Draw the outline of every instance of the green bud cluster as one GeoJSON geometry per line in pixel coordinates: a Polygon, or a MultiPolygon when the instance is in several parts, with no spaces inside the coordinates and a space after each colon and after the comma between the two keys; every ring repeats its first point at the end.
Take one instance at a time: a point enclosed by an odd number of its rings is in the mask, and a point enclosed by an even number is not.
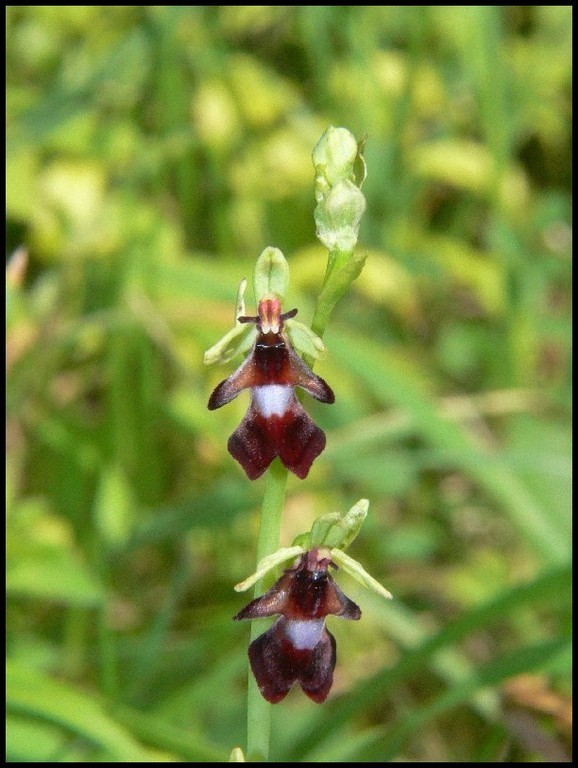
{"type": "Polygon", "coordinates": [[[365,169],[361,152],[362,144],[358,144],[352,134],[345,128],[328,127],[313,151],[313,162],[315,169],[315,196],[318,203],[314,212],[318,238],[329,251],[352,252],[357,242],[361,218],[366,208],[365,198],[359,189],[364,177],[364,171],[360,174],[356,172],[360,165],[365,169]]]}

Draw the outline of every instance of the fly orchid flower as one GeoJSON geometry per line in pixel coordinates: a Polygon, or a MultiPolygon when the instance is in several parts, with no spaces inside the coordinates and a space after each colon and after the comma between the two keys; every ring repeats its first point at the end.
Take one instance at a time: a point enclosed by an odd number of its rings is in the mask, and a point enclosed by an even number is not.
{"type": "Polygon", "coordinates": [[[347,547],[357,536],[367,515],[369,502],[361,498],[346,514],[330,513],[317,518],[309,533],[300,534],[291,547],[282,548],[260,560],[256,572],[234,587],[239,593],[250,588],[282,563],[291,559],[295,561],[265,594],[253,600],[235,616],[234,620],[259,618],[279,614],[279,618],[268,630],[253,641],[248,650],[252,670],[264,698],[273,703],[281,701],[295,683],[299,683],[306,694],[319,704],[325,700],[331,688],[336,658],[335,639],[324,626],[327,614],[354,620],[360,619],[361,611],[357,605],[343,594],[328,572],[328,566],[339,567],[366,588],[388,600],[393,596],[358,563],[338,547],[347,547]]]}
{"type": "Polygon", "coordinates": [[[324,626],[327,615],[335,615],[345,619],[358,620],[361,616],[361,609],[342,592],[328,572],[328,566],[333,565],[330,550],[323,548],[315,548],[302,554],[295,562],[264,595],[252,601],[234,617],[235,620],[260,618],[280,614],[271,628],[254,640],[249,647],[249,657],[252,670],[263,697],[272,703],[281,702],[295,683],[299,683],[306,695],[318,704],[325,701],[331,689],[336,658],[336,645],[334,637],[324,626]]]}
{"type": "Polygon", "coordinates": [[[241,465],[251,480],[260,477],[277,455],[286,468],[302,479],[306,477],[315,458],[323,451],[326,441],[324,432],[313,422],[296,398],[295,387],[301,387],[318,400],[325,403],[334,403],[334,393],[326,382],[314,373],[294,350],[284,327],[284,321],[294,317],[297,309],[282,314],[280,299],[274,295],[267,295],[259,301],[257,317],[238,316],[237,323],[255,323],[257,332],[255,340],[249,355],[236,371],[216,387],[209,399],[208,408],[212,410],[219,408],[232,400],[244,389],[251,389],[251,401],[245,417],[228,441],[228,450],[241,465]]]}

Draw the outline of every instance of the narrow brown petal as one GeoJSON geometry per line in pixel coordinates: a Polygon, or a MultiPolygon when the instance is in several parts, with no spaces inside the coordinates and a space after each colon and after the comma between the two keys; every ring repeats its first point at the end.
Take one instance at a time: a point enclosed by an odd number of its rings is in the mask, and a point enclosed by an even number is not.
{"type": "Polygon", "coordinates": [[[325,380],[315,374],[295,352],[289,343],[287,346],[291,370],[291,379],[295,386],[299,386],[304,389],[312,396],[319,401],[330,404],[334,403],[335,399],[334,393],[325,380]]]}
{"type": "Polygon", "coordinates": [[[209,399],[208,406],[208,410],[214,410],[223,406],[232,400],[244,389],[254,386],[256,372],[252,355],[251,354],[243,363],[231,376],[219,383],[212,393],[209,399]]]}

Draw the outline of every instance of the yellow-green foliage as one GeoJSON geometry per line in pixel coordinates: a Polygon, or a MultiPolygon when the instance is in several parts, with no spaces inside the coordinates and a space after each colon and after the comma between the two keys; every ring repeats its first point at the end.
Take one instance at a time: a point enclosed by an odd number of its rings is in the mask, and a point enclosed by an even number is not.
{"type": "MultiPolygon", "coordinates": [[[[205,409],[210,391],[239,361],[205,368],[202,355],[233,323],[237,288],[265,247],[281,248],[291,268],[285,308],[299,307],[299,320],[309,326],[328,256],[315,237],[312,149],[329,125],[344,126],[366,143],[365,210],[356,251],[365,268],[335,309],[323,340],[328,352],[315,366],[336,392],[335,406],[306,405],[327,434],[327,446],[305,482],[290,478],[281,545],[286,547],[318,517],[368,498],[371,510],[350,554],[395,595],[389,602],[363,591],[345,573],[340,580],[364,613],[360,622],[328,621],[340,651],[330,700],[319,707],[293,691],[273,712],[273,761],[561,762],[569,759],[571,6],[8,6],[7,14],[7,419],[8,759],[13,762],[224,761],[244,742],[247,628],[230,620],[243,603],[232,587],[253,571],[262,479],[251,485],[225,448],[246,407],[245,395],[215,414],[205,409]]],[[[247,314],[256,314],[251,290],[246,292],[247,314]]]]}

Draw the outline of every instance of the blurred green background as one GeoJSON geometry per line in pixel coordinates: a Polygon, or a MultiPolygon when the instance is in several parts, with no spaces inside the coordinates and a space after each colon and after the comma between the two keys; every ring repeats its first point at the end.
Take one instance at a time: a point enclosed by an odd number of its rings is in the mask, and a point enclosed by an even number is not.
{"type": "Polygon", "coordinates": [[[10,6],[7,11],[7,257],[7,423],[8,759],[13,762],[222,761],[245,740],[247,626],[230,621],[247,600],[231,588],[253,570],[263,480],[250,483],[225,449],[227,438],[245,413],[246,395],[214,414],[205,409],[209,393],[235,366],[203,367],[202,355],[231,325],[237,288],[265,246],[281,247],[292,269],[287,309],[297,305],[301,322],[310,322],[327,255],[314,237],[312,148],[330,124],[367,136],[366,210],[358,248],[368,253],[365,270],[336,309],[325,338],[329,355],[315,367],[337,393],[330,408],[307,399],[306,407],[327,434],[327,447],[304,482],[290,476],[282,542],[286,546],[320,514],[346,510],[362,496],[370,500],[369,518],[350,551],[396,598],[387,604],[342,574],[338,583],[364,611],[360,623],[327,621],[339,644],[335,683],[328,703],[315,706],[297,689],[273,709],[272,760],[289,761],[561,762],[570,760],[570,542],[571,6],[438,7],[272,6],[10,6]]]}

